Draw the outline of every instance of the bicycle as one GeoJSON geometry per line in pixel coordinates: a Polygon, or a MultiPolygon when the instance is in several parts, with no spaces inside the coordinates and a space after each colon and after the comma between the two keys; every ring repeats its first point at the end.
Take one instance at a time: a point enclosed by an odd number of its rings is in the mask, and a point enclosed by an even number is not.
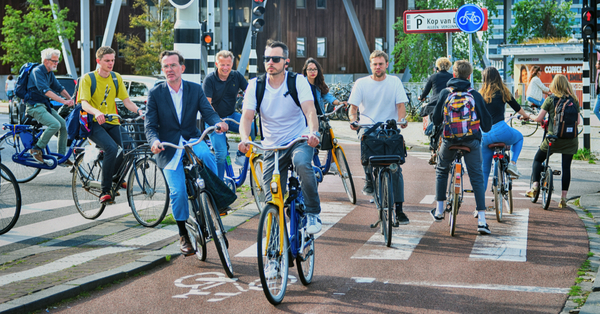
{"type": "Polygon", "coordinates": [[[323,176],[328,174],[330,170],[333,161],[337,169],[337,173],[341,179],[349,200],[352,204],[356,204],[356,194],[351,172],[343,149],[334,134],[329,124],[329,119],[328,117],[333,115],[341,108],[345,106],[343,104],[337,106],[332,112],[319,116],[320,123],[323,129],[327,128],[330,132],[330,136],[333,147],[328,150],[324,164],[322,164],[319,155],[319,149],[314,149],[313,161],[314,167],[319,169],[315,169],[318,183],[322,182],[323,176]]]}
{"type": "MultiPolygon", "coordinates": [[[[521,115],[515,112],[509,116],[509,125],[514,128],[518,130],[522,133],[524,137],[528,137],[533,135],[541,125],[544,130],[547,124],[547,119],[541,124],[537,122],[530,120],[520,119],[521,115]]],[[[528,102],[528,104],[521,107],[530,115],[539,115],[539,107],[532,103],[528,102]]],[[[578,135],[582,133],[583,129],[583,117],[580,111],[579,116],[578,135]]]]}
{"type": "MultiPolygon", "coordinates": [[[[284,298],[287,286],[289,267],[293,267],[293,261],[290,265],[290,258],[295,259],[300,280],[305,285],[311,284],[314,273],[315,252],[314,235],[306,233],[306,217],[304,213],[304,202],[299,179],[293,167],[289,168],[291,174],[288,179],[288,197],[284,200],[281,187],[279,163],[275,161],[273,174],[270,186],[272,200],[267,202],[259,219],[257,239],[257,250],[259,274],[264,294],[270,303],[274,305],[280,304],[284,298]],[[284,212],[289,216],[289,234],[284,212]]],[[[275,152],[274,161],[279,160],[279,151],[287,149],[301,141],[306,141],[305,136],[294,140],[285,146],[273,147],[264,147],[254,142],[246,142],[264,151],[271,150],[275,152]]]]}
{"type": "Polygon", "coordinates": [[[494,204],[497,221],[501,223],[504,209],[506,208],[509,214],[513,213],[512,181],[512,178],[507,169],[510,161],[510,154],[508,150],[510,146],[508,146],[504,143],[493,143],[488,145],[489,148],[494,150],[493,156],[494,172],[492,187],[494,198],[494,204]]]}
{"type": "MultiPolygon", "coordinates": [[[[126,182],[126,190],[128,203],[136,220],[145,227],[153,227],[159,224],[165,216],[169,206],[169,192],[163,172],[158,166],[153,158],[146,141],[132,139],[141,137],[141,134],[126,134],[123,137],[124,148],[123,153],[123,161],[113,178],[113,184],[109,193],[113,196],[113,201],[109,203],[114,205],[114,198],[119,195],[118,191],[121,187],[121,182],[126,182]]],[[[83,149],[79,148],[72,172],[72,193],[76,208],[84,218],[93,220],[100,216],[108,204],[104,203],[98,204],[98,200],[102,192],[101,181],[103,153],[101,151],[97,156],[85,158],[87,153],[82,153],[83,149]]],[[[134,119],[124,119],[116,114],[105,115],[107,122],[117,118],[126,124],[134,124],[144,117],[140,116],[134,119]]]]}
{"type": "MultiPolygon", "coordinates": [[[[380,231],[384,238],[385,245],[390,248],[392,241],[392,228],[396,220],[394,204],[395,204],[394,195],[394,190],[392,178],[392,173],[399,171],[400,166],[403,162],[405,156],[393,155],[375,155],[369,157],[368,165],[372,170],[372,178],[374,185],[374,199],[378,212],[378,220],[373,224],[371,224],[371,228],[376,228],[381,222],[380,231]]],[[[353,126],[363,128],[371,128],[375,127],[386,133],[391,130],[395,132],[397,128],[396,120],[388,120],[387,123],[366,124],[352,123],[353,126]]]]}
{"type": "Polygon", "coordinates": [[[470,148],[465,146],[453,145],[447,149],[457,151],[454,160],[451,165],[450,171],[450,175],[445,212],[450,212],[450,218],[448,222],[450,229],[450,235],[454,237],[455,233],[457,216],[462,203],[465,190],[463,188],[463,181],[464,169],[462,162],[463,152],[470,152],[470,148]]]}
{"type": "MultiPolygon", "coordinates": [[[[250,185],[253,196],[259,212],[261,211],[265,204],[265,197],[264,186],[262,180],[263,158],[262,154],[258,153],[256,149],[252,146],[246,154],[246,158],[242,167],[239,171],[238,176],[235,176],[229,153],[229,150],[227,150],[226,164],[224,180],[225,184],[230,187],[235,194],[236,188],[241,186],[245,182],[249,167],[250,169],[250,185]]],[[[226,118],[222,120],[226,122],[228,121],[239,124],[239,122],[230,118],[226,118]]]]}
{"type": "Polygon", "coordinates": [[[530,181],[530,189],[534,191],[533,195],[530,199],[532,203],[536,203],[539,197],[540,191],[542,195],[542,206],[544,210],[548,210],[550,204],[551,198],[553,191],[553,175],[560,175],[562,171],[558,170],[552,170],[549,164],[549,160],[551,153],[551,149],[553,144],[558,138],[557,136],[548,134],[543,135],[549,140],[548,144],[548,148],[547,155],[545,160],[542,164],[543,169],[542,169],[540,181],[537,192],[533,188],[533,175],[530,181]]]}
{"type": "Polygon", "coordinates": [[[203,162],[196,156],[192,147],[202,142],[206,135],[215,130],[220,130],[219,126],[212,126],[205,129],[200,138],[194,142],[187,143],[182,146],[167,142],[161,142],[162,147],[166,146],[184,150],[183,166],[185,175],[187,193],[189,202],[191,206],[190,215],[186,222],[186,226],[191,237],[190,240],[199,260],[206,261],[207,253],[206,243],[213,239],[221,262],[228,277],[233,279],[233,270],[230,256],[228,250],[228,241],[225,235],[227,232],[224,227],[221,220],[220,215],[211,192],[206,188],[205,181],[200,175],[201,168],[205,167],[203,162]]]}
{"type": "Polygon", "coordinates": [[[4,124],[3,129],[9,131],[0,138],[0,147],[7,148],[0,152],[6,163],[5,166],[9,168],[19,183],[25,183],[31,181],[40,173],[42,169],[51,170],[55,169],[58,165],[68,160],[73,154],[75,148],[81,146],[85,143],[86,139],[80,139],[75,141],[69,146],[65,155],[53,153],[48,144],[44,150],[45,154],[43,156],[45,163],[40,163],[34,159],[30,152],[30,150],[38,141],[44,131],[44,126],[31,117],[27,115],[22,124],[4,124]]]}
{"type": "MultiPolygon", "coordinates": [[[[16,223],[20,214],[22,204],[20,188],[16,179],[10,170],[3,163],[0,155],[0,231],[0,235],[5,233],[12,229],[12,228],[16,223]]],[[[0,147],[0,151],[5,148],[0,147]]]]}

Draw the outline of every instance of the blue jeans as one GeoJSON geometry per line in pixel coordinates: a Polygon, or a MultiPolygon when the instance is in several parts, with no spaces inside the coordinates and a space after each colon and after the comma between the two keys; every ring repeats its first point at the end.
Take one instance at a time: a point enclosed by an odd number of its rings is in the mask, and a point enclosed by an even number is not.
{"type": "Polygon", "coordinates": [[[450,143],[444,139],[441,144],[438,156],[438,162],[436,170],[436,201],[445,201],[448,181],[448,175],[452,163],[456,155],[456,151],[449,150],[449,146],[456,145],[467,146],[472,150],[463,154],[472,188],[474,193],[476,204],[476,209],[479,211],[485,210],[485,190],[483,186],[482,161],[481,150],[481,144],[480,140],[472,140],[461,142],[460,144],[450,143]]]}
{"type": "Polygon", "coordinates": [[[593,112],[597,117],[600,121],[600,93],[597,97],[597,101],[593,112]]]}
{"type": "Polygon", "coordinates": [[[483,133],[482,142],[483,173],[484,183],[484,191],[487,190],[488,179],[491,171],[491,167],[493,156],[493,149],[488,148],[488,145],[494,143],[504,143],[507,145],[511,145],[511,161],[516,163],[518,159],[523,146],[523,137],[522,133],[507,125],[505,121],[500,121],[492,126],[491,130],[487,133],[483,133]]]}
{"type": "MultiPolygon", "coordinates": [[[[169,188],[170,196],[170,203],[172,210],[174,219],[177,221],[186,221],[189,216],[189,204],[185,181],[185,173],[184,173],[182,160],[181,159],[175,171],[173,170],[162,169],[169,188]]],[[[217,168],[214,156],[205,142],[201,142],[200,144],[193,146],[194,153],[199,157],[210,170],[216,173],[217,168]]],[[[184,153],[181,157],[184,158],[184,153]]]]}
{"type": "Polygon", "coordinates": [[[545,100],[543,97],[542,100],[538,100],[531,97],[527,97],[527,101],[529,101],[533,103],[541,108],[545,100]]]}
{"type": "MultiPolygon", "coordinates": [[[[301,189],[303,194],[306,213],[319,214],[321,210],[320,205],[320,201],[317,188],[317,182],[314,171],[312,166],[313,150],[306,142],[300,142],[286,150],[279,150],[279,160],[280,180],[282,191],[282,195],[285,195],[287,187],[288,168],[292,163],[300,179],[301,189]]],[[[275,155],[274,151],[266,151],[264,155],[263,168],[263,183],[268,187],[271,181],[275,165],[275,155]]],[[[266,201],[272,200],[272,196],[269,187],[266,190],[266,201]]]]}
{"type": "MultiPolygon", "coordinates": [[[[226,164],[227,166],[226,160],[227,154],[228,156],[227,139],[225,133],[219,134],[213,131],[209,136],[215,154],[217,166],[217,176],[222,179],[224,176],[225,170],[226,164]]],[[[229,131],[236,133],[239,133],[239,124],[228,121],[229,131]]],[[[230,118],[235,120],[239,122],[241,119],[241,113],[235,112],[229,116],[222,118],[230,118]]],[[[255,137],[254,127],[254,123],[252,123],[251,130],[251,137],[253,141],[255,137]]],[[[243,154],[238,151],[238,156],[243,154]]],[[[208,128],[208,123],[204,125],[208,128]]]]}

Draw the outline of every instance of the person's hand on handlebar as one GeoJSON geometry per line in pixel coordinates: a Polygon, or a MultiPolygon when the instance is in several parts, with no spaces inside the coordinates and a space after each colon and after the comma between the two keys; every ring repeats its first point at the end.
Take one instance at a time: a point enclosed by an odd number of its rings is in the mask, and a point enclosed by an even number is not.
{"type": "Polygon", "coordinates": [[[99,114],[97,114],[96,113],[95,118],[99,125],[101,125],[105,123],[106,122],[106,118],[104,114],[103,113],[99,111],[99,114]]]}
{"type": "Polygon", "coordinates": [[[316,132],[312,132],[308,135],[308,139],[307,141],[308,145],[312,147],[316,147],[319,143],[320,142],[319,138],[316,134],[316,132]]]}
{"type": "Polygon", "coordinates": [[[242,153],[244,154],[248,152],[250,145],[246,142],[243,141],[238,144],[238,150],[242,153]]]}
{"type": "Polygon", "coordinates": [[[358,121],[355,121],[350,123],[350,127],[351,129],[357,131],[355,130],[359,130],[360,126],[359,128],[358,121]]]}
{"type": "Polygon", "coordinates": [[[162,151],[164,151],[164,147],[162,146],[160,141],[157,140],[152,144],[151,149],[152,153],[157,154],[161,152],[162,151]]]}
{"type": "Polygon", "coordinates": [[[228,124],[225,122],[220,122],[215,125],[216,126],[220,127],[220,129],[218,128],[214,131],[217,133],[223,133],[228,131],[228,124]]]}

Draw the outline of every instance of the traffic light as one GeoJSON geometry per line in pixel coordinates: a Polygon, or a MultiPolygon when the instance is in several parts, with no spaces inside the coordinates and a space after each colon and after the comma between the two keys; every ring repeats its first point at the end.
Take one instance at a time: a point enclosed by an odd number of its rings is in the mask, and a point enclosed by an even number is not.
{"type": "Polygon", "coordinates": [[[204,32],[202,36],[202,44],[208,47],[209,47],[212,45],[213,41],[213,33],[211,32],[204,32]]]}
{"type": "Polygon", "coordinates": [[[266,10],[264,0],[252,0],[252,12],[253,16],[252,21],[252,31],[255,32],[262,32],[262,27],[264,26],[265,22],[264,18],[264,14],[266,10]]]}
{"type": "Polygon", "coordinates": [[[596,29],[597,30],[596,7],[594,6],[592,7],[586,7],[582,8],[582,28],[581,30],[583,39],[597,39],[596,29]]]}

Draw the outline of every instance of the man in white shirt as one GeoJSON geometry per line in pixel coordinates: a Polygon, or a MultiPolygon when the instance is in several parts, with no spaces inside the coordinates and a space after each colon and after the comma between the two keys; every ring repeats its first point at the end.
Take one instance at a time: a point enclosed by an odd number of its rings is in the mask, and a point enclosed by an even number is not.
{"type": "MultiPolygon", "coordinates": [[[[287,83],[291,76],[285,69],[289,62],[288,56],[289,52],[288,48],[284,43],[276,41],[268,41],[264,55],[264,63],[267,72],[265,82],[264,95],[258,109],[261,119],[261,131],[264,137],[262,144],[266,147],[283,146],[303,135],[308,135],[308,141],[297,143],[289,149],[279,151],[279,166],[281,170],[281,187],[285,191],[287,180],[287,168],[292,163],[301,180],[301,188],[304,198],[307,221],[307,233],[312,234],[318,233],[322,226],[319,215],[321,211],[316,179],[312,164],[313,148],[319,144],[318,121],[312,93],[308,80],[298,73],[295,78],[296,93],[299,103],[298,105],[288,90],[287,83]]],[[[248,140],[250,129],[259,101],[256,97],[257,79],[252,79],[249,84],[245,94],[240,129],[240,137],[248,140]]],[[[263,173],[263,182],[270,182],[273,174],[275,160],[274,151],[267,151],[264,156],[263,173]]],[[[241,142],[237,147],[242,153],[246,153],[249,148],[246,142],[241,142]]],[[[270,190],[266,188],[266,201],[272,200],[270,190]]]]}
{"type": "MultiPolygon", "coordinates": [[[[386,121],[392,119],[404,124],[400,127],[406,128],[406,111],[404,103],[408,101],[403,85],[398,77],[385,75],[389,64],[387,53],[376,49],[370,56],[370,67],[373,74],[369,76],[358,79],[355,83],[348,101],[351,106],[349,110],[349,119],[351,123],[358,122],[358,117],[357,110],[360,110],[360,123],[365,124],[369,124],[386,121]]],[[[402,204],[404,201],[404,187],[401,169],[392,173],[392,179],[394,183],[394,196],[396,216],[397,220],[393,225],[406,224],[410,223],[408,217],[403,213],[402,204]]],[[[364,194],[369,195],[373,193],[372,169],[368,166],[364,166],[365,176],[365,185],[363,189],[364,194]]],[[[359,138],[362,138],[364,128],[360,130],[359,138]]],[[[351,124],[351,129],[356,130],[360,129],[351,124]]]]}

